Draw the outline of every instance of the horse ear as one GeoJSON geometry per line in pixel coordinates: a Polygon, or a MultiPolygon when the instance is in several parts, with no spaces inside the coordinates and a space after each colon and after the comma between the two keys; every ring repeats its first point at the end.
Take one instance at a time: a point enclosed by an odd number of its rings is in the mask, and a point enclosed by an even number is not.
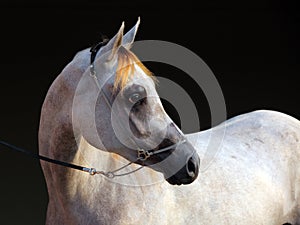
{"type": "Polygon", "coordinates": [[[138,20],[135,26],[125,34],[123,39],[122,46],[123,46],[127,49],[129,50],[131,48],[132,44],[133,43],[139,26],[140,22],[140,17],[138,17],[138,20]]]}
{"type": "Polygon", "coordinates": [[[101,54],[106,54],[108,53],[107,61],[111,61],[113,59],[121,45],[122,45],[123,36],[124,26],[124,22],[122,22],[122,24],[119,30],[115,36],[102,48],[101,49],[101,54]]]}

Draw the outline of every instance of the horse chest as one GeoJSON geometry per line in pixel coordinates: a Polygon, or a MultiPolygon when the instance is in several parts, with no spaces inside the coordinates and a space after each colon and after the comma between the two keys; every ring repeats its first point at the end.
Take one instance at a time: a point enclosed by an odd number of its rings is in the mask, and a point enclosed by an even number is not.
{"type": "Polygon", "coordinates": [[[140,224],[141,222],[144,224],[169,224],[171,211],[174,206],[174,201],[172,193],[171,191],[160,188],[156,185],[148,187],[131,187],[118,184],[109,183],[102,187],[100,193],[91,195],[89,210],[94,216],[96,221],[101,224],[113,224],[117,225],[122,224],[140,224]],[[99,200],[95,201],[96,197],[99,200]]]}

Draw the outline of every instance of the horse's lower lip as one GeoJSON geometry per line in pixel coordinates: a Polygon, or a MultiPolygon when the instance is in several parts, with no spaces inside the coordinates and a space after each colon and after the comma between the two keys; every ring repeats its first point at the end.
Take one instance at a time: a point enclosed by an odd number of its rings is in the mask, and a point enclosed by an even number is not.
{"type": "Polygon", "coordinates": [[[173,177],[169,177],[171,178],[166,179],[169,184],[174,185],[184,185],[189,184],[193,182],[193,178],[192,180],[188,178],[186,179],[180,179],[180,180],[173,177]]]}
{"type": "Polygon", "coordinates": [[[183,184],[179,181],[177,180],[175,180],[167,179],[168,183],[172,185],[178,185],[178,186],[183,184]]]}

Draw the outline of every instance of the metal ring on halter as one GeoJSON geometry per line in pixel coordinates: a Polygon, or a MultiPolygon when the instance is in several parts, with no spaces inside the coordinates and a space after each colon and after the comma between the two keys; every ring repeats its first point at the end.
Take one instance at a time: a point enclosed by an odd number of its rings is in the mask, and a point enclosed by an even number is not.
{"type": "Polygon", "coordinates": [[[150,153],[150,151],[139,148],[137,150],[137,159],[141,161],[146,161],[149,157],[153,155],[162,153],[163,152],[168,151],[172,149],[177,147],[179,145],[187,141],[185,140],[187,139],[183,139],[181,140],[176,143],[172,145],[155,151],[151,151],[150,153]]]}
{"type": "Polygon", "coordinates": [[[112,172],[108,172],[104,174],[106,175],[105,176],[108,178],[114,178],[115,176],[116,175],[112,172]]]}
{"type": "Polygon", "coordinates": [[[145,161],[154,153],[152,153],[146,150],[142,149],[138,149],[137,152],[138,157],[137,155],[138,160],[145,161]]]}

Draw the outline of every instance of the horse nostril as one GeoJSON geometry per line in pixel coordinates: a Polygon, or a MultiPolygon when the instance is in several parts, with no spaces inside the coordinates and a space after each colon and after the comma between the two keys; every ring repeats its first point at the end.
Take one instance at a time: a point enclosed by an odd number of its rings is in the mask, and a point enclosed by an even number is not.
{"type": "Polygon", "coordinates": [[[188,161],[186,166],[188,175],[192,178],[195,177],[196,173],[196,168],[195,161],[192,156],[188,161]]]}

